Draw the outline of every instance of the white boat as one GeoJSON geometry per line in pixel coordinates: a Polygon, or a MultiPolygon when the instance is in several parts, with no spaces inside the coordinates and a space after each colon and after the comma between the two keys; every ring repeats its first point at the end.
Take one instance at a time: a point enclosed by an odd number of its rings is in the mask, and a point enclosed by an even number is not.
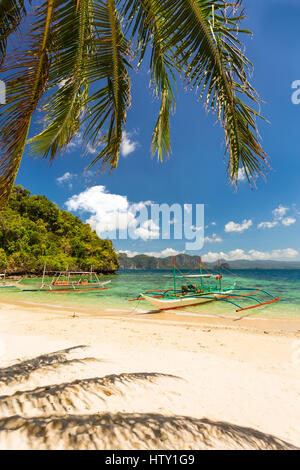
{"type": "Polygon", "coordinates": [[[159,310],[170,310],[208,303],[215,301],[221,301],[229,303],[236,307],[238,312],[259,307],[276,302],[280,299],[273,296],[267,292],[257,288],[248,288],[236,287],[236,283],[225,287],[222,282],[223,277],[219,267],[218,274],[210,274],[212,273],[203,274],[202,263],[200,257],[200,274],[176,274],[175,261],[175,257],[173,260],[173,274],[165,277],[173,277],[173,288],[165,290],[154,290],[141,293],[136,299],[128,299],[131,301],[138,301],[142,298],[159,310]],[[178,279],[188,282],[187,284],[179,286],[177,284],[178,279]],[[260,299],[258,295],[263,295],[265,299],[260,299]],[[195,283],[196,278],[201,280],[195,283]]]}

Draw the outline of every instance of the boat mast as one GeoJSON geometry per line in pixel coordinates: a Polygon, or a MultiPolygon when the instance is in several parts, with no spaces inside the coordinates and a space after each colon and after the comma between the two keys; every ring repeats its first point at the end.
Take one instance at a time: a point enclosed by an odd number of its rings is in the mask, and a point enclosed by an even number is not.
{"type": "Polygon", "coordinates": [[[175,256],[173,256],[173,272],[174,288],[174,293],[176,293],[176,276],[175,261],[175,256]]]}
{"type": "Polygon", "coordinates": [[[222,280],[220,268],[221,263],[220,262],[220,258],[218,261],[218,267],[219,283],[219,288],[221,292],[222,288],[222,285],[221,278],[222,280]]]}
{"type": "Polygon", "coordinates": [[[202,260],[200,255],[199,257],[199,261],[200,271],[201,278],[200,279],[200,283],[202,289],[203,286],[202,271],[202,260]]]}
{"type": "Polygon", "coordinates": [[[43,274],[42,281],[42,287],[44,287],[44,281],[46,269],[46,261],[44,264],[43,274]]]}

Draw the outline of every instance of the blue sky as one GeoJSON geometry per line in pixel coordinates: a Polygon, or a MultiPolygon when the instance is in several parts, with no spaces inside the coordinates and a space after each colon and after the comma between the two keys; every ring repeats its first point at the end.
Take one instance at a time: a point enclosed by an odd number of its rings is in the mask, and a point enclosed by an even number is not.
{"type": "MultiPolygon", "coordinates": [[[[261,110],[271,124],[261,123],[260,128],[264,148],[269,156],[272,168],[267,177],[267,181],[260,180],[256,189],[251,191],[246,182],[241,181],[237,193],[226,178],[226,166],[223,160],[224,148],[223,132],[214,116],[206,114],[201,103],[197,102],[194,95],[181,89],[177,100],[176,113],[171,120],[171,136],[173,153],[169,159],[162,164],[150,156],[151,135],[158,109],[148,85],[149,76],[145,68],[132,77],[132,107],[128,113],[127,138],[122,152],[132,151],[121,157],[119,167],[113,173],[101,175],[91,179],[82,175],[92,156],[82,157],[79,137],[64,155],[56,159],[53,164],[30,157],[28,151],[23,159],[17,181],[35,194],[44,194],[61,208],[70,208],[85,221],[92,218],[101,236],[101,221],[111,216],[109,204],[131,204],[143,201],[172,204],[205,204],[205,235],[207,239],[201,253],[211,260],[221,255],[227,259],[244,258],[300,259],[299,227],[300,221],[300,194],[299,190],[300,144],[299,134],[300,118],[300,106],[292,103],[292,83],[300,78],[300,69],[298,24],[300,16],[300,4],[298,0],[246,0],[244,3],[247,15],[246,26],[254,32],[254,38],[247,40],[247,54],[255,66],[253,84],[265,102],[261,110]],[[92,185],[106,187],[95,189],[91,190],[92,185]]],[[[185,250],[185,242],[180,240],[141,240],[115,240],[116,249],[133,252],[165,254],[185,250]]]]}

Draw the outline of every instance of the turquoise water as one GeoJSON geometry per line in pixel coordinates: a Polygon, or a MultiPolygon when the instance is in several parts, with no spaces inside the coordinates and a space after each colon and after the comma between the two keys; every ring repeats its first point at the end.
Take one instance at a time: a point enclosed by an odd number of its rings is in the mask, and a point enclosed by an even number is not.
{"type": "MultiPolygon", "coordinates": [[[[126,271],[110,276],[105,276],[105,280],[112,279],[108,290],[85,292],[56,293],[46,292],[21,292],[16,289],[0,289],[0,299],[6,300],[38,303],[75,308],[89,308],[94,311],[106,309],[134,311],[139,310],[147,311],[154,310],[146,301],[128,302],[128,299],[137,297],[139,293],[150,289],[155,290],[167,289],[172,287],[172,279],[163,276],[169,272],[155,271],[126,271]]],[[[274,304],[243,312],[241,314],[257,317],[281,317],[300,318],[300,270],[241,270],[234,271],[234,275],[224,275],[224,285],[236,282],[238,287],[252,287],[266,290],[276,297],[280,297],[281,301],[274,304]]],[[[204,305],[185,308],[186,313],[214,315],[236,315],[234,306],[223,302],[214,302],[204,305]]],[[[38,279],[27,279],[26,284],[34,284],[41,281],[38,279]]]]}

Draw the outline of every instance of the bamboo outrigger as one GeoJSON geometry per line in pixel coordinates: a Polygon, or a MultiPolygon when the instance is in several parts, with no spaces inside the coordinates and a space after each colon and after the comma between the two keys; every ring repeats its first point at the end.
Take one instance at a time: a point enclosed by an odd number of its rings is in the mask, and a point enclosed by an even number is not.
{"type": "Polygon", "coordinates": [[[202,304],[214,301],[223,301],[231,304],[236,308],[236,312],[257,308],[266,305],[279,301],[280,299],[273,296],[266,291],[256,288],[247,288],[237,287],[235,283],[228,287],[224,287],[222,282],[223,278],[220,271],[220,261],[219,264],[219,270],[218,274],[204,274],[200,256],[200,274],[176,274],[175,257],[173,258],[173,274],[166,277],[173,277],[173,288],[159,291],[158,290],[142,292],[136,299],[129,299],[132,301],[144,299],[160,310],[169,310],[202,304]],[[190,283],[177,288],[177,279],[188,279],[190,283]],[[192,279],[200,279],[200,283],[192,283],[192,279]],[[246,306],[240,305],[241,301],[248,302],[246,306]]]}

